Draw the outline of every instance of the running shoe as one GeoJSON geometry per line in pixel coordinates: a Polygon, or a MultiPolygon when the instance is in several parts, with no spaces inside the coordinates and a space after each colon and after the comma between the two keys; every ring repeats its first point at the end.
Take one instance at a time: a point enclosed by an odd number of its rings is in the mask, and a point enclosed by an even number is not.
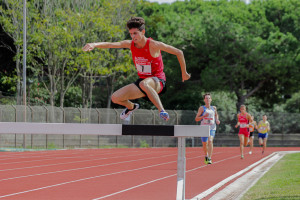
{"type": "Polygon", "coordinates": [[[160,118],[161,118],[166,121],[170,120],[169,119],[169,114],[163,110],[160,112],[160,118]]]}
{"type": "Polygon", "coordinates": [[[205,156],[205,162],[204,160],[205,164],[208,164],[208,158],[209,157],[205,156]]]}
{"type": "Polygon", "coordinates": [[[120,118],[123,120],[127,118],[133,111],[138,109],[139,108],[139,104],[135,103],[133,109],[129,110],[131,109],[125,108],[120,115],[120,118]]]}
{"type": "Polygon", "coordinates": [[[241,155],[241,159],[244,159],[244,155],[241,155]]]}
{"type": "Polygon", "coordinates": [[[252,151],[249,151],[250,156],[252,153],[252,151]]]}
{"type": "Polygon", "coordinates": [[[212,162],[211,158],[208,158],[207,164],[212,164],[212,162]]]}

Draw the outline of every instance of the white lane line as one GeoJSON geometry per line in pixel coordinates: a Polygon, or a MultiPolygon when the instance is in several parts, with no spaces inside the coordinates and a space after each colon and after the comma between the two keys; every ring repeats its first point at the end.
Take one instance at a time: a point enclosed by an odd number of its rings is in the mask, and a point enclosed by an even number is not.
{"type": "MultiPolygon", "coordinates": [[[[117,192],[113,193],[100,197],[94,199],[92,200],[97,200],[106,198],[112,196],[128,191],[132,189],[134,189],[148,184],[158,181],[175,176],[177,175],[177,173],[172,175],[167,176],[157,179],[155,179],[151,181],[138,185],[122,190],[117,192]]],[[[187,170],[186,173],[191,172],[195,170],[197,170],[201,168],[207,167],[209,165],[202,165],[202,166],[194,168],[190,170],[187,170]]],[[[234,157],[230,157],[216,162],[214,162],[214,164],[222,162],[228,160],[238,157],[240,156],[232,156],[234,157]]],[[[216,154],[220,153],[218,152],[219,153],[214,153],[216,154]]],[[[190,157],[188,160],[191,159],[190,157]]],[[[202,157],[201,155],[200,157],[202,157]]]]}
{"type": "MultiPolygon", "coordinates": [[[[0,197],[1,198],[10,197],[8,196],[13,196],[26,193],[32,192],[45,189],[59,186],[68,184],[92,179],[97,178],[103,177],[111,175],[119,174],[129,172],[136,171],[153,167],[169,164],[176,162],[178,161],[176,160],[177,161],[172,161],[149,166],[144,167],[135,169],[128,170],[107,174],[96,176],[80,179],[72,181],[70,181],[53,185],[42,187],[25,191],[9,194],[1,196],[0,197]]],[[[166,178],[171,177],[176,175],[178,174],[172,174],[174,175],[170,175],[167,177],[159,178],[162,180],[166,178]]],[[[193,159],[195,159],[204,156],[196,156],[198,157],[188,158],[188,160],[193,159]]],[[[194,153],[198,153],[198,151],[189,152],[189,154],[194,153]]],[[[195,168],[197,169],[202,168],[207,166],[203,166],[201,167],[195,168]]],[[[191,171],[196,170],[194,169],[192,170],[188,170],[191,171]]],[[[155,180],[151,182],[156,182],[155,180]]],[[[149,181],[148,185],[150,183],[149,181]]],[[[141,186],[145,184],[140,185],[141,186]]],[[[216,161],[215,163],[217,163],[216,161]]]]}
{"type": "Polygon", "coordinates": [[[225,198],[230,196],[230,200],[231,199],[238,199],[239,194],[243,191],[247,189],[249,187],[251,187],[252,177],[257,174],[261,175],[258,177],[262,177],[279,159],[283,157],[277,154],[274,155],[274,156],[259,165],[255,167],[249,172],[239,178],[232,183],[227,186],[223,189],[210,198],[210,200],[229,199],[229,198],[225,198]],[[271,165],[269,164],[272,163],[271,165]]]}
{"type": "Polygon", "coordinates": [[[215,200],[221,199],[217,196],[224,197],[226,194],[226,190],[231,190],[231,195],[229,196],[232,196],[232,192],[235,196],[234,199],[241,199],[246,192],[266,173],[283,157],[287,154],[292,153],[299,153],[300,151],[282,151],[278,152],[273,152],[277,154],[265,162],[260,165],[256,167],[248,173],[238,179],[229,185],[224,189],[216,194],[217,195],[215,199],[215,195],[211,198],[215,200]],[[236,190],[239,189],[240,191],[236,190]],[[243,186],[245,187],[240,187],[243,186]]]}
{"type": "Polygon", "coordinates": [[[115,158],[120,158],[136,156],[151,154],[154,154],[152,153],[142,153],[144,154],[139,154],[126,156],[122,156],[110,157],[104,158],[92,159],[76,161],[68,162],[56,163],[54,164],[40,165],[27,167],[17,168],[6,169],[0,170],[0,172],[5,171],[21,170],[26,169],[38,168],[43,167],[54,166],[58,165],[71,164],[85,162],[91,161],[104,160],[115,158]]]}
{"type": "Polygon", "coordinates": [[[108,174],[95,176],[86,178],[79,179],[71,181],[61,183],[47,186],[33,189],[20,192],[9,194],[1,196],[0,197],[1,198],[3,198],[17,195],[27,193],[44,189],[55,187],[72,183],[81,182],[79,181],[84,181],[97,178],[113,175],[130,172],[141,170],[153,167],[169,164],[176,162],[177,161],[169,161],[171,162],[162,163],[154,165],[144,167],[133,169],[116,172],[108,174]]]}
{"type": "MultiPolygon", "coordinates": [[[[15,177],[8,178],[4,179],[0,179],[0,182],[10,180],[16,179],[29,177],[36,176],[52,174],[64,172],[74,171],[79,170],[89,169],[92,168],[108,166],[112,165],[121,164],[127,163],[140,161],[144,160],[148,160],[160,158],[168,157],[176,155],[177,154],[171,154],[162,156],[154,157],[132,160],[119,162],[106,164],[97,165],[85,167],[69,169],[65,170],[54,171],[52,172],[48,172],[36,174],[27,175],[15,177]]],[[[145,155],[144,153],[143,155],[145,155]]]]}
{"type": "Polygon", "coordinates": [[[198,200],[203,198],[207,196],[215,191],[221,187],[225,184],[239,176],[246,172],[252,168],[258,165],[271,157],[273,157],[275,153],[273,153],[268,156],[262,159],[251,165],[240,171],[235,174],[228,177],[222,181],[218,183],[212,187],[196,196],[191,199],[194,200],[198,200]]]}
{"type": "MultiPolygon", "coordinates": [[[[66,155],[70,155],[74,154],[79,155],[81,156],[73,156],[55,157],[56,156],[63,156],[64,154],[60,155],[62,154],[46,155],[35,156],[25,157],[21,157],[9,158],[12,159],[27,159],[36,158],[43,157],[41,158],[50,157],[49,159],[53,159],[54,160],[58,159],[73,158],[82,158],[82,157],[86,158],[88,156],[86,155],[81,155],[77,153],[73,153],[71,154],[65,154],[66,155]]],[[[106,153],[98,154],[89,154],[88,157],[92,157],[95,156],[95,157],[99,156],[115,154],[119,154],[124,153],[124,154],[127,152],[112,153],[114,152],[108,153],[110,152],[104,152],[106,153]]],[[[41,160],[42,159],[38,159],[36,160],[24,161],[14,162],[4,163],[0,163],[0,165],[7,164],[23,163],[28,162],[37,162],[41,160]]],[[[141,152],[139,151],[132,151],[135,152],[141,152]]],[[[1,159],[4,160],[9,160],[7,159],[1,159]]],[[[132,153],[131,151],[130,153],[132,153]]],[[[44,160],[46,160],[45,158],[44,160]]]]}
{"type": "MultiPolygon", "coordinates": [[[[119,153],[106,153],[104,154],[97,154],[85,156],[84,155],[80,156],[76,156],[62,157],[58,157],[57,159],[57,157],[42,159],[34,160],[24,161],[14,162],[4,163],[0,163],[0,165],[18,164],[22,163],[33,162],[38,162],[48,160],[52,160],[65,159],[81,158],[92,157],[96,157],[109,155],[114,154],[121,154],[119,153]]],[[[132,153],[136,152],[140,152],[138,151],[135,151],[132,153]]],[[[29,159],[33,157],[28,157],[29,159]]],[[[45,157],[43,156],[38,156],[41,157],[45,157]]],[[[14,159],[18,159],[20,158],[16,158],[14,159]]]]}
{"type": "Polygon", "coordinates": [[[152,183],[162,180],[172,177],[177,175],[178,174],[174,174],[167,176],[157,179],[155,179],[151,181],[141,184],[125,189],[118,192],[114,193],[104,196],[93,199],[94,200],[98,200],[106,198],[112,196],[128,191],[142,186],[152,183]]]}
{"type": "MultiPolygon", "coordinates": [[[[13,155],[9,156],[9,159],[5,158],[7,159],[0,159],[1,161],[4,160],[19,159],[33,158],[44,157],[56,156],[60,156],[64,155],[64,154],[59,153],[52,154],[48,153],[40,152],[38,152],[34,154],[33,155],[29,154],[24,155],[24,152],[23,154],[13,155]]],[[[75,152],[73,153],[65,154],[66,155],[78,154],[80,154],[75,152]]]]}

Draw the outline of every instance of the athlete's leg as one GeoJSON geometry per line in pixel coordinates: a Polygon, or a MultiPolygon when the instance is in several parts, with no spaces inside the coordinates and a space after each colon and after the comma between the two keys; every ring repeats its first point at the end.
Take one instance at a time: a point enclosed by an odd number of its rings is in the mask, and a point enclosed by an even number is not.
{"type": "Polygon", "coordinates": [[[207,144],[208,140],[208,137],[201,137],[203,150],[205,157],[205,164],[207,164],[208,158],[208,148],[207,144]]]}
{"type": "Polygon", "coordinates": [[[244,135],[244,147],[246,147],[248,143],[249,139],[250,138],[244,135]]]}
{"type": "Polygon", "coordinates": [[[130,84],[121,88],[113,93],[111,98],[113,102],[114,103],[125,106],[126,107],[129,109],[133,109],[134,105],[130,100],[136,99],[140,98],[145,97],[145,93],[144,95],[135,84],[130,84]]]}
{"type": "Polygon", "coordinates": [[[259,145],[262,146],[263,144],[263,140],[260,136],[259,138],[259,145]]]}
{"type": "Polygon", "coordinates": [[[209,136],[208,141],[208,157],[211,158],[212,157],[213,147],[213,141],[214,137],[213,136],[209,136]]]}
{"type": "Polygon", "coordinates": [[[244,147],[244,135],[243,134],[239,134],[240,146],[240,151],[242,159],[244,155],[244,153],[243,155],[244,147]]]}
{"type": "Polygon", "coordinates": [[[147,78],[142,81],[141,81],[139,85],[141,89],[145,92],[150,100],[158,110],[159,112],[163,110],[165,110],[164,109],[159,96],[158,93],[160,92],[161,88],[161,86],[159,80],[156,78],[150,77],[152,78],[147,78]]]}
{"type": "Polygon", "coordinates": [[[202,142],[204,155],[207,156],[208,156],[208,153],[207,142],[202,142]]]}
{"type": "Polygon", "coordinates": [[[254,136],[251,136],[249,137],[250,141],[250,150],[249,154],[252,154],[253,146],[254,136]]]}
{"type": "Polygon", "coordinates": [[[266,136],[263,140],[263,151],[264,153],[267,146],[267,138],[266,136]]]}

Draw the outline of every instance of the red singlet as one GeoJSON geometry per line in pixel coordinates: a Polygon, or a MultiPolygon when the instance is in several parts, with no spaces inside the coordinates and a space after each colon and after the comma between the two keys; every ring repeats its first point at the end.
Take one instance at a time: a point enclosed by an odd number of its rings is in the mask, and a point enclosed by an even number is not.
{"type": "Polygon", "coordinates": [[[163,71],[164,67],[161,52],[159,56],[155,58],[151,56],[150,52],[149,45],[151,38],[148,38],[146,44],[143,48],[137,48],[134,46],[134,42],[132,41],[131,45],[131,49],[133,61],[138,72],[138,76],[143,79],[150,77],[156,77],[160,79],[166,80],[166,77],[164,72],[163,71]]]}
{"type": "Polygon", "coordinates": [[[249,123],[247,117],[247,113],[246,113],[243,115],[240,113],[238,117],[238,120],[240,124],[239,134],[243,134],[245,137],[249,137],[250,135],[250,133],[248,127],[247,127],[249,123]]]}

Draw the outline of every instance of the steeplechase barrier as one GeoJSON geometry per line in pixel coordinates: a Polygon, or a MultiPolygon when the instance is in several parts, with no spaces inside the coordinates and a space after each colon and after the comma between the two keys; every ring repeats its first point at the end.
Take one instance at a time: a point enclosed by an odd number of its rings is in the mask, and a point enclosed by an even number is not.
{"type": "Polygon", "coordinates": [[[185,141],[186,137],[208,137],[210,132],[209,126],[189,125],[140,125],[118,124],[96,124],[62,123],[37,123],[15,122],[0,122],[0,134],[69,134],[92,135],[129,135],[152,136],[169,136],[178,138],[178,148],[177,171],[177,189],[176,200],[185,200],[185,174],[186,168],[185,145],[185,141]]]}

